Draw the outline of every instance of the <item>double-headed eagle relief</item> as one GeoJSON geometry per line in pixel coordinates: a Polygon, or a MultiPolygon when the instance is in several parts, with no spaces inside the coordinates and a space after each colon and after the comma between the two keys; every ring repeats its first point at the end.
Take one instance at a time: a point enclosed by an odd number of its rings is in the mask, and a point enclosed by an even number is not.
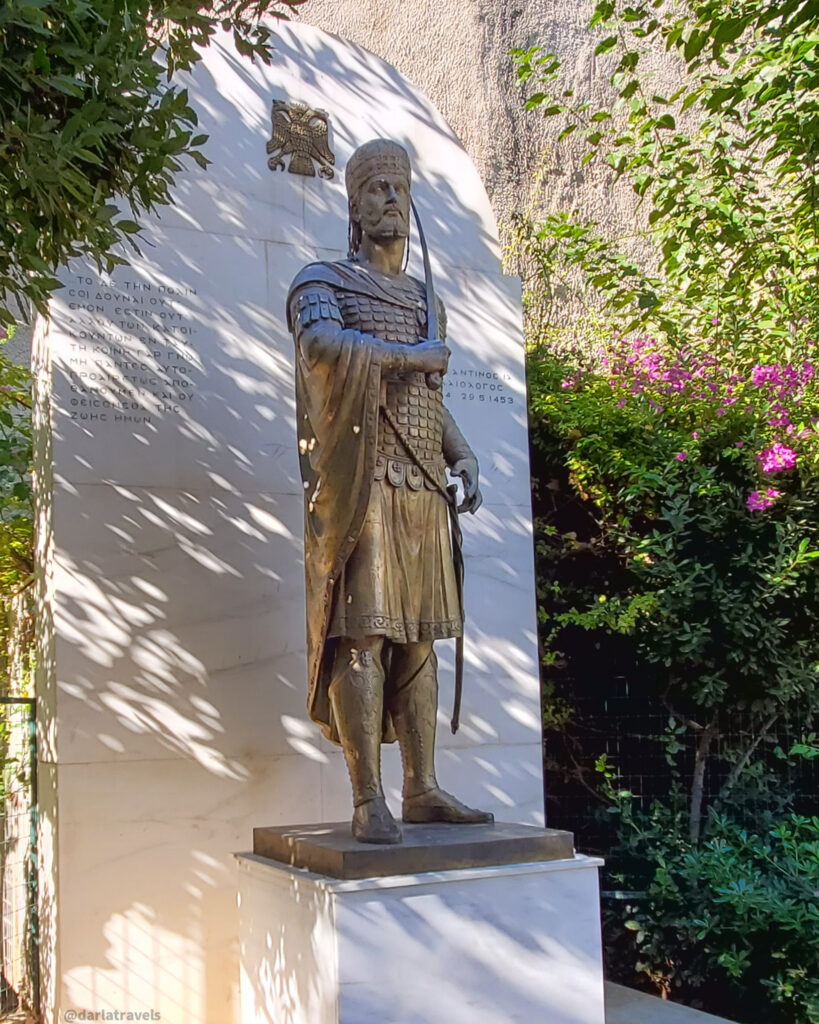
{"type": "Polygon", "coordinates": [[[318,167],[318,174],[321,178],[330,179],[334,177],[335,156],[330,148],[329,139],[330,122],[327,112],[300,104],[274,99],[272,105],[272,138],[267,142],[268,166],[272,171],[285,169],[285,157],[289,157],[288,173],[314,177],[316,173],[314,162],[318,167]]]}

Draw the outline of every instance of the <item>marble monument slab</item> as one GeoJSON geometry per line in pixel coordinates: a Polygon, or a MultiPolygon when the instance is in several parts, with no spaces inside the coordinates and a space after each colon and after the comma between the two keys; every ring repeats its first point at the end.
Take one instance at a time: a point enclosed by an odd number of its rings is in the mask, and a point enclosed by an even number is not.
{"type": "MultiPolygon", "coordinates": [[[[445,400],[480,460],[485,507],[465,528],[467,626],[465,696],[460,733],[451,736],[453,643],[442,642],[438,761],[440,784],[501,819],[544,825],[542,755],[520,282],[502,274],[496,225],[478,171],[438,111],[393,68],[345,40],[293,23],[277,26],[272,64],[245,61],[221,35],[186,82],[207,141],[208,169],[189,168],[176,184],[173,204],[145,220],[139,251],[109,274],[79,260],[68,266],[34,345],[40,628],[37,680],[42,808],[40,830],[44,1024],[55,1024],[68,1010],[93,1014],[103,1009],[159,1013],[166,1024],[237,1024],[240,1018],[235,881],[231,856],[259,822],[336,821],[349,812],[349,784],[343,758],[307,717],[302,544],[303,493],[298,471],[292,341],[283,318],[287,289],[297,269],[312,259],[338,259],[346,249],[345,163],[358,144],[388,130],[412,152],[416,197],[431,248],[437,288],[448,309],[452,356],[445,400]],[[332,181],[269,171],[266,149],[274,98],[328,110],[337,174],[332,181]]],[[[401,805],[400,758],[394,747],[384,750],[385,789],[392,807],[401,805]]],[[[419,246],[412,245],[409,270],[423,278],[419,246]]]]}

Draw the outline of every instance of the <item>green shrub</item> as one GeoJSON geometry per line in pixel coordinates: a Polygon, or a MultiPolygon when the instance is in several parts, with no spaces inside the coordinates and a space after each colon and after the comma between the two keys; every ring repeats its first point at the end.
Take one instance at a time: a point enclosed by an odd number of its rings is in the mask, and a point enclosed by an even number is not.
{"type": "Polygon", "coordinates": [[[763,814],[752,831],[728,815],[710,811],[705,840],[698,844],[686,838],[686,800],[678,790],[667,803],[655,802],[647,813],[635,811],[631,794],[611,786],[611,773],[604,764],[600,766],[608,776],[613,813],[619,818],[621,844],[611,859],[626,866],[622,873],[611,871],[615,882],[632,891],[624,900],[607,903],[605,924],[611,969],[627,977],[644,977],[673,998],[683,996],[687,1002],[704,1002],[711,1011],[736,1019],[758,1021],[767,1024],[818,1024],[819,1015],[819,819],[790,814],[777,819],[763,814]]]}
{"type": "MultiPolygon", "coordinates": [[[[654,666],[658,685],[671,705],[680,698],[693,703],[703,716],[703,733],[719,710],[747,709],[763,720],[816,704],[819,651],[819,583],[815,560],[819,553],[819,436],[812,421],[819,410],[819,398],[809,339],[789,364],[749,362],[737,357],[726,363],[715,338],[677,352],[650,338],[616,338],[593,353],[533,351],[529,375],[534,444],[540,466],[566,466],[566,485],[585,503],[596,526],[596,543],[616,553],[620,569],[617,592],[586,595],[586,607],[572,606],[572,622],[585,628],[600,628],[633,634],[643,660],[654,666]]],[[[563,551],[567,539],[554,536],[545,542],[563,551]]],[[[566,626],[568,612],[558,612],[557,625],[566,626]]]]}
{"type": "MultiPolygon", "coordinates": [[[[606,939],[611,973],[627,983],[642,980],[687,1001],[748,1021],[816,1024],[810,986],[816,947],[801,934],[816,917],[818,821],[792,816],[786,759],[775,752],[784,730],[803,727],[819,702],[819,508],[817,388],[810,337],[791,347],[789,364],[772,358],[763,363],[725,351],[713,336],[680,350],[650,337],[597,336],[582,348],[543,347],[530,352],[529,379],[533,445],[537,475],[539,596],[546,681],[546,725],[572,734],[573,700],[591,661],[572,652],[597,648],[592,664],[603,681],[616,663],[612,644],[626,645],[626,674],[656,698],[671,716],[669,733],[656,739],[669,765],[670,795],[646,808],[645,794],[609,790],[618,839],[610,858],[611,886],[646,895],[633,905],[613,902],[606,916],[606,939]],[[731,873],[752,887],[754,895],[731,889],[731,873]]],[[[576,757],[587,765],[600,750],[588,745],[576,757]]]]}
{"type": "MultiPolygon", "coordinates": [[[[30,590],[34,579],[33,520],[31,481],[32,446],[30,377],[27,371],[14,363],[0,349],[0,606],[0,690],[9,693],[11,666],[16,662],[20,668],[28,664],[33,648],[32,601],[26,601],[22,604],[17,599],[30,590]]],[[[12,335],[13,329],[0,337],[0,346],[12,335]]]]}

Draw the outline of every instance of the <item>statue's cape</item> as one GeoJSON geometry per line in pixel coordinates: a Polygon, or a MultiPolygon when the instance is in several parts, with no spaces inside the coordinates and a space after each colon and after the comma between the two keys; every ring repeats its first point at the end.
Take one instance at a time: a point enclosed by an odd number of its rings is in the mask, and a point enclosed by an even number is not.
{"type": "MultiPolygon", "coordinates": [[[[337,641],[327,638],[336,582],[359,538],[370,495],[375,466],[381,377],[381,354],[359,331],[341,330],[335,356],[308,366],[297,343],[295,364],[298,441],[305,502],[305,559],[308,677],[308,707],[311,717],[322,725],[325,735],[338,743],[328,692],[337,641]]],[[[288,326],[292,329],[291,300],[297,291],[313,283],[398,301],[385,287],[355,265],[345,261],[337,263],[314,263],[303,268],[291,284],[287,305],[288,326]]],[[[390,723],[385,723],[385,740],[394,738],[390,723]]]]}

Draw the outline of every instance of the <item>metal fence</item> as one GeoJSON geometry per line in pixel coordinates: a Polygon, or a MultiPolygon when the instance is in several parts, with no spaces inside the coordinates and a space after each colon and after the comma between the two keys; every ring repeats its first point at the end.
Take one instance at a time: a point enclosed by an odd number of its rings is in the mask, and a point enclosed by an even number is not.
{"type": "MultiPolygon", "coordinates": [[[[625,680],[616,680],[606,695],[584,695],[575,699],[571,725],[565,735],[546,734],[546,783],[548,824],[573,831],[579,850],[609,857],[617,842],[616,822],[599,793],[600,781],[592,767],[596,758],[606,755],[622,786],[633,794],[635,808],[647,811],[654,800],[667,801],[675,778],[666,754],[670,713],[659,698],[632,692],[625,680]]],[[[816,725],[809,710],[789,724],[780,722],[755,752],[755,757],[790,795],[790,804],[797,813],[814,815],[819,804],[819,764],[816,760],[787,764],[782,753],[816,725]]],[[[737,759],[730,752],[745,749],[758,728],[758,719],[737,712],[714,741],[703,783],[703,810],[712,804],[723,788],[731,764],[737,759]]],[[[688,786],[693,769],[695,739],[691,734],[680,738],[680,749],[674,760],[688,786]]],[[[744,805],[749,811],[755,804],[755,793],[743,793],[744,805]]],[[[771,805],[763,787],[758,796],[760,809],[771,805]]]]}
{"type": "Polygon", "coordinates": [[[22,1011],[39,1012],[37,881],[37,793],[35,716],[36,700],[31,698],[0,696],[0,763],[2,770],[0,781],[0,952],[2,956],[0,980],[0,1021],[22,1011]]]}

